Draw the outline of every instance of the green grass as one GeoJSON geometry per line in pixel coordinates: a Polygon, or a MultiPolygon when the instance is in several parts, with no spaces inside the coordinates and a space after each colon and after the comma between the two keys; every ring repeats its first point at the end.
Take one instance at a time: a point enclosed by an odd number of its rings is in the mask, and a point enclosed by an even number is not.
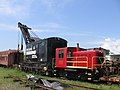
{"type": "MultiPolygon", "coordinates": [[[[28,73],[26,73],[14,68],[15,69],[8,68],[4,68],[0,67],[0,90],[29,90],[31,89],[27,87],[23,87],[25,86],[19,84],[19,82],[13,82],[13,79],[11,78],[5,78],[3,77],[8,77],[6,76],[11,75],[23,78],[27,76],[25,75],[28,73]]],[[[53,77],[48,77],[44,76],[36,75],[38,77],[50,80],[56,80],[65,84],[75,84],[83,86],[87,87],[85,86],[89,87],[103,90],[120,90],[120,85],[116,84],[109,85],[102,83],[104,84],[99,84],[95,83],[95,84],[93,83],[85,82],[70,80],[66,80],[60,79],[53,77]]],[[[65,90],[81,90],[83,89],[72,87],[69,87],[65,88],[65,90]]]]}
{"type": "Polygon", "coordinates": [[[27,87],[25,87],[21,85],[17,82],[13,82],[13,79],[11,78],[4,78],[10,75],[18,76],[21,77],[25,77],[26,73],[22,72],[17,69],[5,68],[0,67],[0,90],[31,90],[27,87]]]}

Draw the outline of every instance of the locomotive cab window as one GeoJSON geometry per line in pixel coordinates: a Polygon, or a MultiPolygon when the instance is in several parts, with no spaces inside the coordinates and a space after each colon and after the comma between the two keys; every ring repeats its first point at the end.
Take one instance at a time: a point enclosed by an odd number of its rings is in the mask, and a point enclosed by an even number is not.
{"type": "Polygon", "coordinates": [[[64,50],[59,50],[58,54],[59,58],[64,58],[64,50]]]}
{"type": "Polygon", "coordinates": [[[68,50],[67,55],[67,57],[72,57],[72,51],[70,50],[68,50]]]}

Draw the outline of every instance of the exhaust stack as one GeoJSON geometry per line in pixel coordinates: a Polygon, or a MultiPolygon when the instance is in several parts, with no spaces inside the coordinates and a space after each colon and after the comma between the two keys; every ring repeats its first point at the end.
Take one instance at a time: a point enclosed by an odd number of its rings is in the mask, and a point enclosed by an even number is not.
{"type": "Polygon", "coordinates": [[[79,47],[80,49],[79,44],[79,43],[77,43],[77,51],[79,51],[79,47]]]}

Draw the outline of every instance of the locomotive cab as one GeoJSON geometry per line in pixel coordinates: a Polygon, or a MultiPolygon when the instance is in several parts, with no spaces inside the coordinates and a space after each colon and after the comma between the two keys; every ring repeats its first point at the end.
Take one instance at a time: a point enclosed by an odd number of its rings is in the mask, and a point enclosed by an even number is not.
{"type": "MultiPolygon", "coordinates": [[[[69,63],[71,62],[72,63],[73,58],[74,60],[74,51],[75,53],[78,49],[77,47],[66,47],[64,48],[57,48],[56,51],[56,59],[55,66],[59,68],[64,68],[69,67],[69,63]]],[[[80,48],[79,49],[80,50],[84,50],[86,49],[80,48]]]]}

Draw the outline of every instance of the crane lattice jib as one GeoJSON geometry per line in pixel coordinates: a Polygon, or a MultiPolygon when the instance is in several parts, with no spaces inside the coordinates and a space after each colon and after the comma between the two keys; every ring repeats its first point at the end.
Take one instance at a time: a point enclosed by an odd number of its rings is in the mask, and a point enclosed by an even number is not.
{"type": "Polygon", "coordinates": [[[25,40],[26,45],[27,44],[34,41],[35,40],[31,39],[30,34],[28,30],[31,30],[31,28],[27,27],[29,26],[24,25],[19,22],[18,21],[18,26],[20,29],[22,33],[25,40]]]}

